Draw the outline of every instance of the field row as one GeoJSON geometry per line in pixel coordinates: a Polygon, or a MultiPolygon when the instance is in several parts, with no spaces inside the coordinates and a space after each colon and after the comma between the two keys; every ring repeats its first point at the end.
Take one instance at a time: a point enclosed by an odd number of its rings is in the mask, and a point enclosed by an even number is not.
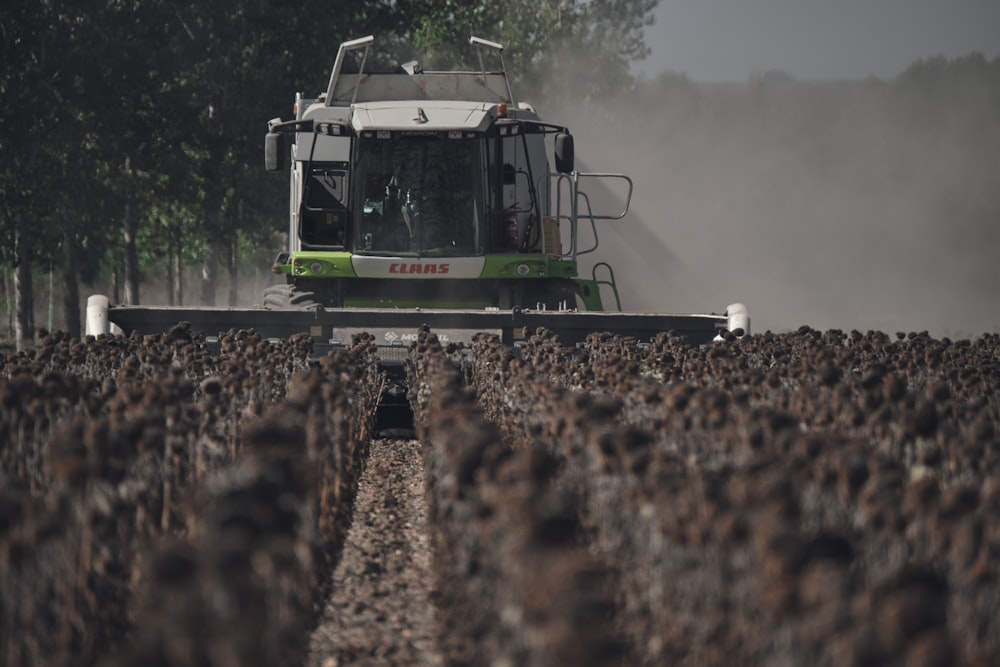
{"type": "MultiPolygon", "coordinates": [[[[542,331],[517,353],[484,336],[470,348],[439,351],[440,366],[464,369],[452,381],[451,409],[444,412],[437,386],[423,386],[430,457],[453,456],[445,479],[463,486],[449,492],[464,503],[492,494],[462,514],[440,489],[442,526],[455,532],[443,553],[457,553],[471,523],[490,538],[486,559],[501,575],[483,574],[484,583],[504,582],[483,599],[520,595],[520,604],[497,603],[496,618],[532,619],[526,636],[542,646],[559,646],[558,627],[607,609],[596,629],[573,634],[620,646],[626,664],[995,664],[1000,658],[1000,560],[1000,336],[957,342],[921,337],[802,330],[793,334],[759,336],[699,349],[664,334],[650,346],[598,335],[579,348],[564,348],[542,331]],[[586,590],[603,603],[579,599],[580,585],[554,592],[540,617],[531,615],[529,604],[541,585],[556,587],[576,565],[597,578],[586,590]],[[526,544],[549,537],[573,555],[527,565],[526,544]],[[531,576],[517,583],[522,566],[531,576]]],[[[416,358],[424,359],[434,342],[427,340],[416,358]]]]}
{"type": "Polygon", "coordinates": [[[310,338],[301,338],[272,345],[245,331],[223,336],[221,355],[210,355],[203,341],[181,327],[156,339],[102,337],[81,342],[53,334],[31,353],[12,356],[0,362],[0,465],[0,663],[14,667],[34,665],[268,665],[301,663],[342,542],[381,386],[369,340],[309,368],[310,338]]]}

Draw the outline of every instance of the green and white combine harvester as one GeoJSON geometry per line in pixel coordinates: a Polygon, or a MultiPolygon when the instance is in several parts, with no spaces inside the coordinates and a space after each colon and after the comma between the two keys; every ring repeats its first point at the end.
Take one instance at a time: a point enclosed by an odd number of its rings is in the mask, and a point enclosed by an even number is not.
{"type": "Polygon", "coordinates": [[[581,342],[592,332],[606,332],[650,340],[657,332],[674,331],[698,345],[729,333],[739,336],[749,334],[749,314],[743,304],[731,304],[723,314],[622,313],[612,268],[605,261],[595,264],[590,277],[579,277],[579,257],[597,249],[597,221],[622,219],[628,210],[633,184],[626,175],[577,171],[574,165],[574,142],[568,128],[542,121],[531,107],[515,100],[503,63],[501,45],[474,37],[470,41],[480,53],[478,71],[424,71],[414,62],[385,73],[367,70],[372,36],[340,45],[326,92],[313,99],[296,95],[294,120],[270,120],[265,142],[266,169],[283,172],[290,157],[290,217],[287,250],[279,253],[272,268],[286,280],[266,290],[260,307],[242,308],[110,306],[107,297],[92,296],[88,304],[87,334],[117,331],[156,335],[183,321],[212,338],[227,330],[252,328],[265,338],[280,338],[305,331],[313,336],[316,354],[350,343],[352,334],[365,331],[375,335],[384,365],[398,364],[406,355],[407,344],[425,324],[445,341],[468,341],[475,332],[492,332],[513,347],[539,327],[551,330],[568,346],[581,342]],[[619,194],[624,203],[619,211],[598,212],[583,188],[589,183],[619,194]],[[499,70],[484,66],[486,57],[498,62],[499,70]],[[606,301],[615,303],[616,312],[605,312],[606,301]]]}

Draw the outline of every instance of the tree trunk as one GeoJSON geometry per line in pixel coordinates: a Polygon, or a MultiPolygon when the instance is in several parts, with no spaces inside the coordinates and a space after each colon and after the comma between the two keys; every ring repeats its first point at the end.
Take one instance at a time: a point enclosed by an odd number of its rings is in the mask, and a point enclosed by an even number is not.
{"type": "Polygon", "coordinates": [[[174,236],[171,229],[161,217],[160,221],[166,229],[166,268],[167,290],[167,302],[168,306],[176,306],[174,288],[175,283],[174,272],[174,259],[175,247],[174,236]]]}
{"type": "Polygon", "coordinates": [[[229,251],[229,260],[228,264],[229,282],[230,283],[228,304],[231,308],[237,306],[238,296],[238,243],[236,231],[234,229],[231,234],[229,251]]]}
{"type": "Polygon", "coordinates": [[[5,266],[2,273],[3,279],[3,291],[4,295],[7,326],[6,337],[12,337],[14,333],[14,303],[15,299],[13,289],[13,276],[5,266]]]}
{"type": "Polygon", "coordinates": [[[220,232],[224,218],[222,191],[213,189],[206,193],[204,213],[205,218],[204,233],[204,248],[200,291],[201,305],[206,306],[216,306],[216,286],[218,278],[220,259],[220,232]]]}
{"type": "Polygon", "coordinates": [[[170,260],[173,264],[173,271],[174,281],[172,285],[172,289],[174,293],[174,300],[177,306],[182,306],[184,301],[184,286],[182,236],[177,234],[175,241],[174,252],[170,260]]]}
{"type": "Polygon", "coordinates": [[[19,234],[15,242],[17,256],[14,277],[15,301],[15,344],[18,351],[26,349],[34,341],[34,303],[31,270],[31,262],[30,251],[19,234]]]}
{"type": "Polygon", "coordinates": [[[110,298],[111,303],[116,304],[120,304],[121,284],[121,277],[120,264],[115,260],[111,275],[110,298]]]}
{"type": "Polygon", "coordinates": [[[140,305],[139,284],[139,270],[136,240],[138,229],[138,218],[136,208],[130,200],[125,204],[123,233],[124,247],[124,297],[126,305],[140,305]]]}
{"type": "Polygon", "coordinates": [[[219,250],[219,242],[215,230],[206,230],[204,245],[200,297],[202,306],[215,306],[216,294],[216,285],[218,278],[219,250]]]}
{"type": "Polygon", "coordinates": [[[184,283],[183,276],[183,234],[179,225],[167,221],[163,221],[167,242],[167,254],[166,261],[168,304],[172,306],[182,306],[184,301],[183,292],[184,283]]]}
{"type": "Polygon", "coordinates": [[[63,312],[67,334],[74,338],[81,339],[81,316],[79,292],[79,270],[77,257],[76,240],[73,234],[68,230],[64,230],[63,242],[64,267],[62,284],[63,288],[63,312]]]}

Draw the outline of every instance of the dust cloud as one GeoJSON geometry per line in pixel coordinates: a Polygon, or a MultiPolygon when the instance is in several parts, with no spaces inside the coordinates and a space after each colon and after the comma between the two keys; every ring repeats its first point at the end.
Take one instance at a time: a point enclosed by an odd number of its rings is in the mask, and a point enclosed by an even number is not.
{"type": "Polygon", "coordinates": [[[579,169],[628,173],[635,183],[631,212],[623,221],[599,223],[600,249],[582,259],[585,267],[603,259],[614,265],[625,311],[720,312],[731,302],[747,303],[755,332],[792,330],[804,324],[818,329],[918,331],[960,339],[1000,329],[1000,93],[973,83],[944,94],[932,86],[877,81],[818,84],[760,80],[741,85],[696,84],[678,75],[664,75],[627,96],[565,109],[538,103],[543,119],[568,125],[575,135],[579,169]]]}

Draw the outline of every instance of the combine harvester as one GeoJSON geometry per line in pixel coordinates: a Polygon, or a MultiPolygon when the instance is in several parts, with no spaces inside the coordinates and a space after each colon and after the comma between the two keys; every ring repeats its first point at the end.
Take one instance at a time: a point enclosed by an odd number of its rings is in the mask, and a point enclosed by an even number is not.
{"type": "Polygon", "coordinates": [[[468,341],[475,332],[492,332],[513,347],[540,327],[553,331],[568,346],[598,331],[650,340],[658,332],[673,331],[700,345],[729,332],[739,337],[749,333],[749,314],[743,304],[731,304],[723,315],[604,312],[605,295],[621,310],[613,271],[605,261],[596,264],[589,279],[578,276],[578,257],[598,249],[596,221],[622,219],[628,210],[633,184],[626,175],[579,172],[574,167],[574,141],[567,128],[543,122],[529,105],[516,103],[503,63],[501,45],[474,37],[469,42],[479,49],[479,71],[427,72],[412,62],[385,73],[366,71],[372,36],[340,45],[326,92],[313,100],[296,95],[294,120],[270,120],[265,142],[266,169],[282,172],[290,156],[290,219],[287,251],[279,253],[272,267],[286,282],[267,289],[259,308],[109,306],[107,297],[92,296],[88,304],[87,334],[116,331],[158,334],[183,321],[210,338],[230,329],[253,329],[264,338],[281,338],[305,331],[313,336],[315,354],[350,343],[352,334],[365,331],[375,335],[385,367],[401,363],[421,326],[427,325],[445,341],[468,341]],[[600,181],[622,193],[625,204],[620,211],[595,212],[583,185],[600,181]],[[500,70],[486,70],[484,54],[499,61],[500,70]],[[354,59],[356,73],[344,72],[347,59],[354,59]]]}

